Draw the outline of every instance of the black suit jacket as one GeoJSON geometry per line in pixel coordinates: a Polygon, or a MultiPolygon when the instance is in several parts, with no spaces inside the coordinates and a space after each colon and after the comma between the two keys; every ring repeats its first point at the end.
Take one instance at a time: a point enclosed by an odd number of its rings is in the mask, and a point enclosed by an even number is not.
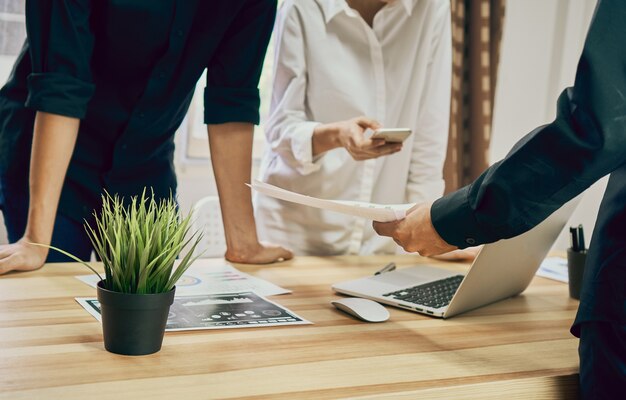
{"type": "Polygon", "coordinates": [[[577,195],[603,176],[611,174],[598,217],[588,256],[579,310],[573,331],[577,333],[576,325],[585,321],[612,321],[626,324],[626,5],[623,0],[600,0],[597,6],[579,63],[574,86],[565,90],[558,99],[556,119],[550,124],[537,128],[522,139],[505,158],[488,169],[472,184],[434,202],[431,212],[434,227],[447,242],[461,247],[490,242],[515,236],[530,229],[546,218],[563,204],[577,195]]]}

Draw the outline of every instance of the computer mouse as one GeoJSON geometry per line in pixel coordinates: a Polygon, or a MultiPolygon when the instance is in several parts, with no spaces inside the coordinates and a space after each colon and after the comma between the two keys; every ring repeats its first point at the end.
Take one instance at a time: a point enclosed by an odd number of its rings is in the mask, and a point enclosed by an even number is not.
{"type": "Polygon", "coordinates": [[[378,303],[369,299],[357,298],[351,298],[349,297],[331,301],[331,304],[335,306],[338,309],[367,322],[383,322],[389,319],[390,314],[385,307],[378,303]]]}

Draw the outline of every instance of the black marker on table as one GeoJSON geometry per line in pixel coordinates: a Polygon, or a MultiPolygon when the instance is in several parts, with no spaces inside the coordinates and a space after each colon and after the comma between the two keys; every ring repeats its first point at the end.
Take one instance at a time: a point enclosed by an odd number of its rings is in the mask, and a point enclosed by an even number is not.
{"type": "Polygon", "coordinates": [[[585,252],[586,250],[583,228],[582,224],[579,224],[578,229],[577,227],[578,245],[578,251],[581,252],[585,252]]]}
{"type": "Polygon", "coordinates": [[[587,254],[582,223],[575,227],[570,227],[571,242],[572,242],[571,248],[567,249],[568,280],[569,292],[571,298],[580,299],[580,295],[584,273],[587,254]]]}
{"type": "Polygon", "coordinates": [[[579,251],[579,247],[578,229],[575,227],[570,227],[571,243],[571,247],[573,251],[577,252],[579,251]]]}

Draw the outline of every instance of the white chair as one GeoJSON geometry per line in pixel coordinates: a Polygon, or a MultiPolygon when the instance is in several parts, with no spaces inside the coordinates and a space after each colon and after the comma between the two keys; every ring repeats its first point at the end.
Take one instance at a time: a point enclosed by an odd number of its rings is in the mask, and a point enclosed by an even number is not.
{"type": "Polygon", "coordinates": [[[203,236],[194,253],[194,254],[202,254],[201,258],[223,257],[226,250],[226,245],[219,199],[217,196],[207,196],[195,203],[192,210],[193,216],[193,229],[203,233],[203,236]]]}

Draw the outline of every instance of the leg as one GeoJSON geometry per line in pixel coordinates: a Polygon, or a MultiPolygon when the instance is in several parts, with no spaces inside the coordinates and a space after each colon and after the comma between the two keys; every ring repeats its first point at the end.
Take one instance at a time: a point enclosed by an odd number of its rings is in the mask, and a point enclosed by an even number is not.
{"type": "Polygon", "coordinates": [[[585,400],[592,399],[617,399],[626,387],[626,327],[616,323],[595,321],[581,324],[579,349],[580,365],[581,398],[585,400]]]}

